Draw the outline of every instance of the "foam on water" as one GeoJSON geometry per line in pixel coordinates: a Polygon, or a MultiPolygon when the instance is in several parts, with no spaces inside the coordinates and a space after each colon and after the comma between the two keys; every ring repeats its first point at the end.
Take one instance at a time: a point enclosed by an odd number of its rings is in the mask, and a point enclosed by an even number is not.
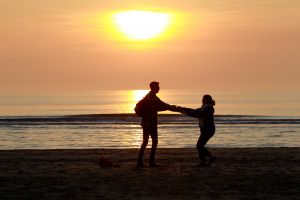
{"type": "MultiPolygon", "coordinates": [[[[0,138],[1,140],[0,149],[50,149],[73,148],[138,148],[142,140],[142,134],[140,124],[140,118],[132,114],[104,114],[100,115],[81,115],[41,117],[2,117],[0,120],[0,138]]],[[[294,117],[277,117],[259,116],[217,115],[215,119],[217,130],[215,135],[211,140],[209,145],[216,147],[299,147],[300,143],[298,134],[300,131],[300,118],[294,117]]],[[[175,115],[164,114],[159,116],[159,147],[172,148],[194,147],[199,135],[199,130],[196,119],[179,114],[175,115]]]]}

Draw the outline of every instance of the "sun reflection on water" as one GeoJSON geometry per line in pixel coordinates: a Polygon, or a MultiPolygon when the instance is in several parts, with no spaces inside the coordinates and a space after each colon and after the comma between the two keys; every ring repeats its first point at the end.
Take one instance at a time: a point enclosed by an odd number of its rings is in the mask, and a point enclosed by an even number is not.
{"type": "Polygon", "coordinates": [[[147,90],[132,90],[128,91],[126,95],[127,97],[127,102],[128,102],[127,106],[126,106],[129,113],[132,113],[137,102],[143,98],[149,91],[147,90]]]}
{"type": "Polygon", "coordinates": [[[138,101],[142,99],[148,92],[148,90],[133,90],[131,95],[132,95],[133,100],[138,101]]]}

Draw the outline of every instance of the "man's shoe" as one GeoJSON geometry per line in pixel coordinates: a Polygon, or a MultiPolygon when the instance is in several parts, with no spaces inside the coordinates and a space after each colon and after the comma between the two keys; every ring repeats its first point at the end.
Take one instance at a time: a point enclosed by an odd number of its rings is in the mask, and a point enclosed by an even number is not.
{"type": "Polygon", "coordinates": [[[145,167],[147,166],[143,164],[145,163],[137,163],[137,167],[145,167]]]}
{"type": "Polygon", "coordinates": [[[208,166],[212,164],[216,159],[215,155],[214,157],[213,155],[209,160],[208,164],[206,165],[208,166]]]}
{"type": "Polygon", "coordinates": [[[158,167],[161,166],[155,163],[149,163],[149,167],[158,167]]]}

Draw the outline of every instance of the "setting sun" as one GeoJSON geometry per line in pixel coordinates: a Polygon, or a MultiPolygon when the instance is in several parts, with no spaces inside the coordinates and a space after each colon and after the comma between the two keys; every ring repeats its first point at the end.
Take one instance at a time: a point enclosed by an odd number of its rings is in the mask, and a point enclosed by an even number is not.
{"type": "Polygon", "coordinates": [[[170,17],[168,14],[156,12],[144,11],[128,11],[124,12],[118,13],[114,15],[114,21],[117,26],[119,31],[126,35],[129,38],[135,40],[144,40],[153,38],[157,36],[165,30],[170,23],[170,17]]]}

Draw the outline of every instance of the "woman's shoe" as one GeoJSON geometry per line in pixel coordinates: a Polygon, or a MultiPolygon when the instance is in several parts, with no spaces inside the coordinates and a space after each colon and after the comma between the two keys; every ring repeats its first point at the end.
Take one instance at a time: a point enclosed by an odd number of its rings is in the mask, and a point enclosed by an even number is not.
{"type": "Polygon", "coordinates": [[[143,164],[145,163],[139,162],[137,163],[137,167],[145,167],[147,166],[143,164]]]}
{"type": "Polygon", "coordinates": [[[201,162],[197,165],[195,166],[197,167],[204,167],[208,166],[205,162],[201,162]]]}

